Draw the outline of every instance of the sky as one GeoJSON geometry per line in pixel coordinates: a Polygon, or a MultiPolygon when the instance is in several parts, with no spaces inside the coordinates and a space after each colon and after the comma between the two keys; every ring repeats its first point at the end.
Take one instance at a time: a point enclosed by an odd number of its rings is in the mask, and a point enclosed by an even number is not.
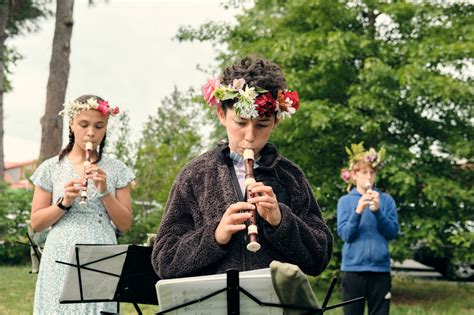
{"type": "MultiPolygon", "coordinates": [[[[222,0],[114,0],[104,1],[96,0],[95,6],[89,6],[87,0],[76,0],[74,10],[74,23],[71,47],[70,64],[71,64],[66,99],[73,99],[83,94],[96,94],[108,100],[113,105],[129,112],[133,137],[138,137],[143,126],[148,117],[155,114],[158,105],[163,98],[170,95],[175,86],[180,90],[186,90],[191,86],[198,89],[212,73],[206,73],[197,69],[198,65],[215,73],[219,71],[215,58],[217,53],[210,43],[190,42],[181,43],[173,39],[179,27],[185,25],[197,26],[209,21],[235,21],[235,16],[239,11],[233,8],[227,10],[220,4],[222,0]]],[[[5,161],[20,162],[37,158],[41,139],[41,130],[40,119],[44,113],[49,66],[55,21],[54,16],[40,23],[40,31],[8,39],[7,45],[16,49],[23,57],[12,69],[13,73],[9,77],[14,89],[4,95],[4,145],[5,161]]]]}

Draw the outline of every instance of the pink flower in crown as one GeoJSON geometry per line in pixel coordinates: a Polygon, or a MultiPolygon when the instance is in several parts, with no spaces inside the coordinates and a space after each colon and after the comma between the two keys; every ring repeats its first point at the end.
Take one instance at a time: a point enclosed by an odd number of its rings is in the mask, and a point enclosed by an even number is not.
{"type": "Polygon", "coordinates": [[[239,78],[241,79],[234,79],[232,85],[232,87],[236,90],[241,90],[243,89],[245,84],[245,79],[243,78],[239,78]]]}
{"type": "Polygon", "coordinates": [[[344,168],[341,171],[341,179],[346,182],[348,182],[351,176],[350,171],[348,169],[344,168]]]}
{"type": "Polygon", "coordinates": [[[103,115],[107,117],[110,113],[109,109],[109,105],[108,101],[104,101],[98,100],[98,104],[99,104],[96,110],[100,111],[103,115]]]}
{"type": "Polygon", "coordinates": [[[368,152],[366,154],[365,158],[366,162],[370,162],[370,163],[374,162],[377,158],[377,152],[374,150],[376,149],[370,148],[368,152]]]}
{"type": "Polygon", "coordinates": [[[220,105],[220,102],[214,95],[215,90],[220,86],[220,81],[217,79],[209,79],[206,84],[202,87],[202,90],[203,96],[206,102],[211,106],[216,106],[220,105]]]}
{"type": "Polygon", "coordinates": [[[116,115],[120,113],[118,112],[120,112],[119,107],[116,106],[111,112],[112,115],[116,115]]]}

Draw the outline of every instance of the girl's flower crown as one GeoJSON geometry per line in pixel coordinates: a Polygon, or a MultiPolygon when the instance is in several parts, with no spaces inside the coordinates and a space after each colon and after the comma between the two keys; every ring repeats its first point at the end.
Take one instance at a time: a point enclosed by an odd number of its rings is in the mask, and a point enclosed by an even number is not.
{"type": "Polygon", "coordinates": [[[118,107],[113,107],[115,108],[110,107],[108,101],[97,100],[91,97],[85,103],[77,101],[78,100],[69,101],[64,104],[64,109],[58,113],[60,115],[65,116],[67,115],[71,121],[77,115],[82,111],[87,110],[96,110],[100,112],[107,117],[110,115],[114,116],[118,114],[120,111],[118,107]]]}
{"type": "Polygon", "coordinates": [[[385,156],[386,151],[383,146],[378,152],[373,148],[371,148],[367,151],[364,149],[363,142],[358,143],[360,144],[351,144],[351,148],[345,147],[345,149],[349,158],[349,168],[345,168],[341,169],[341,179],[347,183],[352,185],[351,178],[351,173],[353,170],[355,164],[360,161],[363,161],[369,164],[376,170],[380,169],[385,156]]]}
{"type": "Polygon", "coordinates": [[[297,111],[299,107],[299,100],[297,91],[279,90],[276,101],[269,91],[258,87],[250,87],[243,78],[238,79],[234,79],[232,85],[222,85],[218,79],[209,79],[206,84],[202,87],[202,91],[205,101],[211,106],[221,106],[221,101],[237,99],[233,106],[236,113],[242,118],[253,119],[259,117],[271,116],[272,114],[276,113],[278,119],[283,119],[289,117],[297,111]]]}

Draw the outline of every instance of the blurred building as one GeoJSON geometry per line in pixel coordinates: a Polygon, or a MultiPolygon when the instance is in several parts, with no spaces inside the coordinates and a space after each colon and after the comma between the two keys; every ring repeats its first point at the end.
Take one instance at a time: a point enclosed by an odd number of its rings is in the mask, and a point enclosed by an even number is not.
{"type": "Polygon", "coordinates": [[[16,189],[22,188],[29,189],[33,187],[28,178],[34,171],[36,167],[37,160],[29,160],[31,161],[17,162],[4,162],[4,180],[9,184],[11,188],[16,189]]]}

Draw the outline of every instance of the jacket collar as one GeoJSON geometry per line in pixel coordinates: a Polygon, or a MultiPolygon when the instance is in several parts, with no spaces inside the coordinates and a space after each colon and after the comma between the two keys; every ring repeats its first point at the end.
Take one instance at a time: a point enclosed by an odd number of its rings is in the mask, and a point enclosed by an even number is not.
{"type": "MultiPolygon", "coordinates": [[[[267,143],[263,148],[258,162],[259,169],[263,170],[267,170],[274,169],[276,165],[281,159],[281,158],[277,151],[275,146],[271,143],[267,143]]],[[[233,165],[232,159],[229,157],[230,149],[227,142],[220,142],[218,146],[216,153],[218,154],[218,158],[223,162],[228,165],[233,165]]]]}

